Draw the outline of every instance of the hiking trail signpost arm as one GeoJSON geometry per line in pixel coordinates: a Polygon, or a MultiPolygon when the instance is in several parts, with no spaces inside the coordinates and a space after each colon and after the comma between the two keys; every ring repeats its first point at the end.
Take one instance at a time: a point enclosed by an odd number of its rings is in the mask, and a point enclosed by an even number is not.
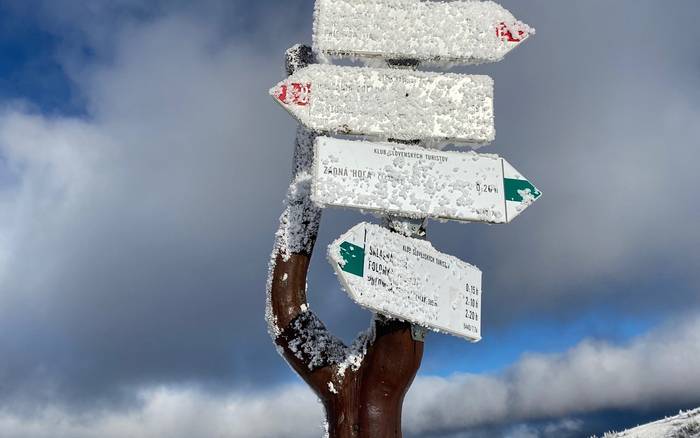
{"type": "MultiPolygon", "coordinates": [[[[312,203],[310,196],[314,133],[301,126],[298,130],[294,158],[293,178],[287,196],[287,205],[282,215],[270,264],[266,317],[271,335],[281,354],[298,374],[304,379],[320,398],[326,411],[328,433],[331,438],[357,437],[362,438],[378,437],[395,438],[401,437],[401,414],[404,397],[420,366],[423,353],[423,341],[414,339],[411,324],[375,316],[368,331],[360,335],[352,345],[346,346],[329,332],[320,320],[309,308],[306,292],[307,273],[321,218],[321,210],[312,203]]],[[[286,66],[288,75],[314,61],[311,48],[304,46],[295,46],[286,53],[286,66]]]]}

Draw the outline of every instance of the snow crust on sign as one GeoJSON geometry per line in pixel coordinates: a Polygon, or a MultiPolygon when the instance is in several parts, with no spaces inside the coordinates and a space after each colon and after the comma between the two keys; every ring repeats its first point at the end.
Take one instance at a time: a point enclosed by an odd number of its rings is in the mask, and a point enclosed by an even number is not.
{"type": "Polygon", "coordinates": [[[508,178],[524,179],[510,165],[497,155],[471,152],[447,152],[394,144],[342,140],[319,136],[315,141],[314,175],[312,186],[312,200],[321,207],[330,206],[347,207],[414,218],[432,218],[493,223],[509,222],[537,198],[526,191],[522,192],[523,202],[506,201],[504,190],[504,166],[509,169],[508,178]]]}
{"type": "Polygon", "coordinates": [[[327,247],[329,260],[350,298],[363,307],[387,316],[408,321],[438,332],[445,333],[476,341],[481,340],[481,270],[454,257],[440,253],[427,241],[405,237],[379,226],[362,222],[327,247]],[[352,270],[348,270],[348,251],[353,252],[350,257],[357,258],[352,270]]]}
{"type": "Polygon", "coordinates": [[[511,50],[536,32],[533,28],[519,21],[506,9],[491,1],[360,0],[317,0],[315,5],[313,42],[314,50],[319,54],[393,58],[416,59],[434,64],[458,62],[464,64],[474,64],[499,61],[511,50]]]}
{"type": "Polygon", "coordinates": [[[270,93],[274,99],[303,124],[314,131],[338,134],[364,135],[381,140],[395,139],[404,140],[423,139],[436,144],[457,144],[480,145],[490,143],[495,137],[493,94],[493,81],[489,76],[446,73],[421,72],[406,70],[340,66],[315,64],[300,70],[271,89],[270,93]]]}
{"type": "MultiPolygon", "coordinates": [[[[312,178],[313,146],[315,135],[304,127],[298,127],[297,134],[294,161],[293,177],[289,187],[285,201],[285,208],[279,220],[279,227],[276,233],[274,246],[268,266],[268,273],[266,287],[266,309],[265,316],[268,327],[268,332],[274,341],[281,332],[272,308],[271,293],[273,278],[277,256],[281,255],[284,260],[288,260],[291,255],[297,253],[310,253],[320,224],[321,210],[313,204],[310,198],[310,187],[312,178]]],[[[283,281],[287,280],[289,274],[283,273],[283,281]]]]}
{"type": "Polygon", "coordinates": [[[700,438],[700,409],[697,409],[685,412],[681,411],[679,415],[644,425],[622,432],[609,432],[604,434],[602,438],[700,438]]]}

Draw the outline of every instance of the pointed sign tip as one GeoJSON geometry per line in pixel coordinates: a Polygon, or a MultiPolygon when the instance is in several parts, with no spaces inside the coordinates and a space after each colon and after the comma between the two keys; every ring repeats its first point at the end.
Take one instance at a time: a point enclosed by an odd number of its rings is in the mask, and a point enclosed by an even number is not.
{"type": "Polygon", "coordinates": [[[310,96],[312,87],[311,83],[305,83],[283,81],[270,89],[269,93],[276,101],[284,106],[299,106],[301,107],[308,106],[310,102],[310,96]]]}
{"type": "Polygon", "coordinates": [[[514,45],[518,45],[526,40],[531,36],[535,34],[536,30],[523,22],[517,20],[513,22],[509,22],[503,21],[496,26],[496,35],[504,42],[509,43],[513,43],[514,45]]]}

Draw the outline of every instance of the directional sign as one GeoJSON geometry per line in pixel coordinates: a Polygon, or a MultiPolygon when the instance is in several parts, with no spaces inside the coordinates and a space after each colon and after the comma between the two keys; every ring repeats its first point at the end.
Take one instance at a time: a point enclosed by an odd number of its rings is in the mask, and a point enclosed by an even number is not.
{"type": "Polygon", "coordinates": [[[299,70],[270,90],[270,95],[303,124],[312,130],[331,133],[365,135],[386,139],[391,138],[408,140],[423,139],[437,143],[482,144],[491,142],[495,135],[493,107],[493,80],[487,76],[430,73],[404,70],[350,67],[317,64],[299,70]]]}
{"type": "Polygon", "coordinates": [[[320,206],[347,207],[411,217],[425,217],[474,222],[509,223],[540,196],[541,192],[512,167],[506,160],[495,155],[470,152],[447,152],[424,148],[400,146],[395,144],[373,143],[320,137],[316,140],[312,190],[312,199],[320,206]]]}
{"type": "Polygon", "coordinates": [[[534,29],[515,19],[511,13],[499,5],[491,1],[359,0],[316,0],[313,44],[316,52],[339,56],[382,57],[386,59],[415,59],[423,61],[444,61],[471,64],[499,61],[510,51],[534,33],[534,29]]]}
{"type": "Polygon", "coordinates": [[[329,259],[348,294],[357,304],[376,312],[422,325],[433,330],[447,333],[474,341],[481,340],[481,270],[456,258],[436,251],[429,242],[406,237],[373,224],[361,223],[353,228],[329,246],[329,259]]]}

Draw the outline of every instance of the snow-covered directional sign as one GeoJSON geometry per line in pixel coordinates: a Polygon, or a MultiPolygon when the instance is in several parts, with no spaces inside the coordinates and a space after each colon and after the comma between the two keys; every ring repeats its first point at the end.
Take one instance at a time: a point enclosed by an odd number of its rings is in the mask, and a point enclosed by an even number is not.
{"type": "Polygon", "coordinates": [[[359,305],[376,312],[424,326],[433,330],[447,333],[474,341],[481,340],[481,284],[482,274],[479,269],[454,257],[437,252],[429,242],[403,236],[373,224],[361,223],[350,230],[329,246],[329,258],[349,296],[359,305]]]}
{"type": "Polygon", "coordinates": [[[510,51],[534,33],[534,29],[519,21],[509,11],[491,1],[462,0],[458,1],[392,0],[316,0],[313,44],[316,52],[339,56],[382,57],[386,59],[412,59],[437,62],[443,61],[471,64],[499,61],[510,51]]]}
{"type": "Polygon", "coordinates": [[[312,196],[314,202],[322,206],[347,207],[419,218],[427,217],[472,222],[509,223],[540,196],[541,192],[518,172],[505,160],[496,155],[471,152],[449,152],[391,144],[344,140],[325,137],[320,137],[316,140],[312,196]]]}
{"type": "Polygon", "coordinates": [[[322,132],[363,135],[386,139],[391,138],[407,140],[423,139],[437,143],[484,144],[493,141],[495,135],[493,105],[493,81],[489,76],[432,73],[405,70],[325,65],[316,64],[299,70],[269,91],[275,100],[308,128],[322,132]]]}

